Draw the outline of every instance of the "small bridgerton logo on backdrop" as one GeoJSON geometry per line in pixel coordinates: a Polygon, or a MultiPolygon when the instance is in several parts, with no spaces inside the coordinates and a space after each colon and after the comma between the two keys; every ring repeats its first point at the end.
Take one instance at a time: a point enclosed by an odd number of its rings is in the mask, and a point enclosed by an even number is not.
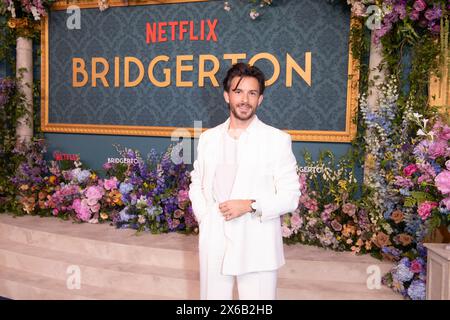
{"type": "Polygon", "coordinates": [[[322,166],[300,166],[299,168],[299,172],[306,173],[323,173],[324,171],[324,167],[322,166]]]}
{"type": "Polygon", "coordinates": [[[126,164],[137,164],[140,162],[139,159],[133,158],[108,158],[107,161],[107,163],[126,164]]]}

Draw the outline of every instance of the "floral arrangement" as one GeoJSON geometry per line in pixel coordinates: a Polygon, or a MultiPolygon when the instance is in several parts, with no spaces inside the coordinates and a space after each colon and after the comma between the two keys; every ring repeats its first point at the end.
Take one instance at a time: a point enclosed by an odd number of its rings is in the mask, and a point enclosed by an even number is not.
{"type": "Polygon", "coordinates": [[[426,250],[420,243],[416,249],[410,251],[408,256],[401,258],[399,262],[393,267],[391,271],[382,278],[382,283],[390,287],[395,291],[401,294],[406,298],[414,300],[425,300],[426,296],[426,250]]]}
{"type": "MultiPolygon", "coordinates": [[[[415,112],[411,117],[414,122],[420,127],[417,134],[418,138],[414,148],[412,161],[405,166],[401,175],[396,176],[395,185],[399,187],[399,192],[403,197],[404,207],[413,208],[422,223],[426,225],[426,229],[428,234],[436,228],[442,226],[450,231],[450,127],[442,122],[440,118],[434,119],[434,125],[430,125],[430,120],[415,112]]],[[[419,241],[423,238],[421,234],[416,236],[419,241]]]]}
{"type": "Polygon", "coordinates": [[[282,232],[286,243],[292,243],[299,242],[333,249],[341,251],[352,251],[356,253],[366,253],[376,251],[377,240],[375,230],[370,222],[367,209],[357,201],[358,183],[354,174],[354,163],[345,158],[340,159],[336,165],[332,152],[321,152],[318,161],[313,161],[307,152],[304,157],[308,168],[315,168],[307,174],[300,171],[299,176],[302,193],[297,210],[291,214],[284,215],[282,219],[282,232]]]}
{"type": "Polygon", "coordinates": [[[131,227],[140,231],[149,231],[156,233],[174,231],[198,232],[197,226],[188,195],[188,186],[191,179],[184,163],[176,164],[171,160],[172,146],[164,154],[159,155],[152,151],[144,161],[138,152],[128,149],[118,150],[122,156],[132,160],[130,164],[105,164],[105,168],[110,179],[120,177],[121,182],[118,188],[122,196],[121,199],[124,205],[121,211],[113,216],[113,220],[119,228],[131,227]]]}
{"type": "Polygon", "coordinates": [[[448,17],[450,10],[450,1],[446,0],[386,0],[382,1],[370,0],[346,0],[351,7],[352,12],[358,17],[368,18],[370,12],[374,13],[377,20],[379,20],[379,25],[375,31],[375,38],[377,42],[385,35],[391,32],[396,24],[400,26],[418,38],[420,30],[426,29],[433,34],[437,35],[442,31],[441,18],[445,16],[448,17]],[[379,9],[373,12],[368,10],[369,7],[375,5],[379,9]]]}
{"type": "Polygon", "coordinates": [[[50,7],[56,0],[2,0],[1,4],[3,8],[8,12],[11,18],[28,18],[32,20],[37,21],[41,19],[41,17],[46,16],[50,7]]]}
{"type": "Polygon", "coordinates": [[[82,163],[77,160],[67,163],[56,161],[47,162],[43,157],[46,150],[43,140],[33,141],[30,146],[24,146],[14,151],[24,159],[16,171],[12,181],[17,191],[16,201],[18,213],[25,214],[51,215],[80,222],[98,223],[108,221],[120,228],[129,228],[156,233],[177,231],[187,233],[197,232],[198,230],[188,195],[189,177],[185,164],[174,164],[170,158],[172,146],[161,156],[152,150],[145,162],[137,152],[130,149],[118,150],[122,156],[135,160],[128,164],[105,164],[106,177],[102,179],[92,170],[82,168],[82,163]]]}

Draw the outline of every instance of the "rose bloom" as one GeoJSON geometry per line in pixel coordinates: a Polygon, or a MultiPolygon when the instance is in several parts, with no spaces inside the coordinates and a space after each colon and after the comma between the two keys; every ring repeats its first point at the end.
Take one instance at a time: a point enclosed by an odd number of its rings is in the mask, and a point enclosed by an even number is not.
{"type": "Polygon", "coordinates": [[[423,219],[421,220],[425,220],[431,215],[431,211],[438,205],[436,202],[426,201],[419,205],[418,212],[419,216],[423,219]]]}
{"type": "Polygon", "coordinates": [[[410,235],[403,233],[399,235],[398,240],[403,246],[407,246],[407,245],[411,244],[412,240],[412,237],[410,235]]]}
{"type": "Polygon", "coordinates": [[[382,232],[379,232],[376,236],[375,242],[374,243],[380,248],[391,244],[390,239],[389,241],[389,236],[382,232]]]}
{"type": "Polygon", "coordinates": [[[435,182],[438,189],[444,194],[449,194],[450,192],[450,171],[448,170],[443,170],[442,172],[438,174],[435,178],[435,182]]]}
{"type": "Polygon", "coordinates": [[[116,177],[114,177],[110,179],[105,179],[104,182],[104,188],[109,191],[117,188],[117,183],[118,181],[116,177]]]}
{"type": "Polygon", "coordinates": [[[355,205],[350,203],[343,204],[342,211],[350,216],[354,216],[356,212],[356,207],[355,205]]]}
{"type": "Polygon", "coordinates": [[[418,169],[418,168],[415,164],[411,164],[409,165],[403,169],[403,171],[404,175],[409,177],[410,176],[415,173],[418,169]]]}
{"type": "Polygon", "coordinates": [[[420,273],[422,270],[422,264],[418,261],[416,259],[412,261],[411,264],[410,268],[411,272],[416,273],[420,273]]]}
{"type": "Polygon", "coordinates": [[[397,224],[403,221],[404,215],[401,210],[395,210],[391,215],[391,219],[397,224]]]}

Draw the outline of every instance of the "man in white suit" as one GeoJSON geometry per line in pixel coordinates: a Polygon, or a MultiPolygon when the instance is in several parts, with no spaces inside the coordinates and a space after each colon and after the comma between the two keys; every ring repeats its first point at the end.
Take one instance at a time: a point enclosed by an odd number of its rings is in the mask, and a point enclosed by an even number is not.
{"type": "Polygon", "coordinates": [[[194,169],[191,173],[190,197],[194,213],[199,224],[200,287],[201,299],[232,299],[233,285],[236,277],[240,299],[276,299],[277,270],[285,263],[281,230],[280,215],[293,211],[297,208],[300,195],[299,179],[296,171],[297,165],[292,149],[290,135],[280,130],[265,124],[258,119],[255,113],[262,102],[265,85],[265,77],[257,67],[242,63],[232,65],[223,82],[224,88],[224,97],[229,106],[230,116],[224,123],[204,132],[200,136],[198,146],[198,157],[194,164],[194,169]]]}

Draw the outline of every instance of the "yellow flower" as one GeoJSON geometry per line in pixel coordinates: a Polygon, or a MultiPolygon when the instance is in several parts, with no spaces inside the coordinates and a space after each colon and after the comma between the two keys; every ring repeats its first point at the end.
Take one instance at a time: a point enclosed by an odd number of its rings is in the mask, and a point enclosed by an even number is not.
{"type": "Polygon", "coordinates": [[[25,184],[22,185],[18,188],[22,191],[25,191],[29,189],[29,186],[25,184]]]}
{"type": "Polygon", "coordinates": [[[56,180],[56,176],[53,175],[49,177],[49,182],[52,184],[54,184],[56,180]]]}
{"type": "Polygon", "coordinates": [[[100,217],[104,220],[106,220],[108,218],[108,214],[104,212],[103,211],[100,215],[100,217]]]}
{"type": "Polygon", "coordinates": [[[98,176],[94,173],[93,172],[90,176],[91,181],[92,180],[95,180],[97,177],[98,176]]]}
{"type": "Polygon", "coordinates": [[[370,169],[374,169],[375,167],[375,159],[373,155],[372,154],[368,154],[366,158],[365,167],[366,167],[370,169]]]}
{"type": "Polygon", "coordinates": [[[348,189],[346,189],[347,187],[347,181],[343,180],[339,180],[338,184],[341,189],[346,190],[348,189]]]}

